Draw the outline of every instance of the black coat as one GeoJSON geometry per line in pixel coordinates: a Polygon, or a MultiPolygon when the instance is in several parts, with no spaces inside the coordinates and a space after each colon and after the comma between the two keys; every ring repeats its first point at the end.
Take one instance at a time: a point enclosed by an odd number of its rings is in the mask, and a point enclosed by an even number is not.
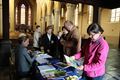
{"type": "Polygon", "coordinates": [[[57,40],[58,42],[57,35],[56,37],[53,33],[51,36],[51,40],[50,41],[47,35],[47,33],[46,33],[42,35],[44,36],[41,37],[41,46],[45,47],[44,48],[44,51],[50,55],[55,57],[56,56],[57,48],[57,40]],[[50,50],[50,52],[47,51],[50,50]]]}

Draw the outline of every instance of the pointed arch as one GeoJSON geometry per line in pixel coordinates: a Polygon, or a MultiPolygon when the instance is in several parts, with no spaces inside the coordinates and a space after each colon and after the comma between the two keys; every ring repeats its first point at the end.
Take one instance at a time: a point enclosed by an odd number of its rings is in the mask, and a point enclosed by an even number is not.
{"type": "Polygon", "coordinates": [[[21,11],[20,15],[21,13],[20,18],[20,24],[25,24],[25,16],[26,18],[25,14],[26,8],[25,10],[26,6],[23,4],[21,4],[21,11]]]}
{"type": "Polygon", "coordinates": [[[20,24],[25,24],[25,25],[28,25],[30,29],[33,29],[33,23],[35,23],[35,17],[36,17],[36,8],[37,6],[36,6],[36,0],[15,0],[15,16],[16,18],[15,18],[15,24],[16,24],[16,27],[15,28],[17,28],[17,26],[19,26],[20,24]],[[24,4],[25,7],[25,12],[23,13],[23,8],[21,8],[21,5],[24,4]],[[22,15],[24,15],[24,17],[22,15]],[[24,20],[24,19],[26,19],[24,20]],[[23,22],[24,21],[24,22],[23,22]]]}

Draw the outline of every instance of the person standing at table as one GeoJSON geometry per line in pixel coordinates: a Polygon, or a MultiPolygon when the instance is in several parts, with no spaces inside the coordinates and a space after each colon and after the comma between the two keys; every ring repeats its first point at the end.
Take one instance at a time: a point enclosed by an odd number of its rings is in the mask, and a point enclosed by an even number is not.
{"type": "Polygon", "coordinates": [[[29,50],[27,48],[29,44],[29,37],[27,36],[20,36],[18,39],[19,44],[17,46],[15,50],[15,59],[16,71],[20,78],[21,77],[28,76],[30,71],[31,66],[34,59],[35,58],[31,58],[29,54],[29,50]]]}
{"type": "MultiPolygon", "coordinates": [[[[61,37],[61,41],[65,41],[68,34],[68,32],[66,28],[65,27],[64,25],[62,28],[62,33],[63,33],[61,37]]],[[[64,43],[63,42],[63,44],[64,44],[64,43]]]]}
{"type": "Polygon", "coordinates": [[[35,50],[39,50],[39,40],[41,36],[40,30],[40,26],[38,25],[37,24],[36,29],[33,36],[33,46],[35,50]]]}
{"type": "Polygon", "coordinates": [[[68,31],[68,34],[67,34],[64,46],[65,52],[68,56],[71,56],[80,51],[81,45],[80,47],[81,41],[80,36],[78,32],[79,32],[75,25],[70,21],[68,20],[64,22],[64,26],[67,31],[68,31]]]}
{"type": "Polygon", "coordinates": [[[41,41],[41,47],[40,48],[44,49],[45,53],[47,53],[52,56],[55,57],[57,57],[56,53],[57,55],[57,42],[58,40],[56,35],[54,35],[53,30],[53,26],[51,25],[46,28],[46,33],[42,35],[41,39],[42,43],[41,41]]]}
{"type": "MultiPolygon", "coordinates": [[[[57,41],[58,45],[57,43],[58,49],[57,48],[58,52],[56,53],[58,53],[60,57],[59,57],[62,62],[64,59],[64,54],[65,54],[64,50],[64,46],[67,34],[68,34],[68,32],[63,25],[62,29],[62,33],[60,37],[59,39],[58,37],[58,43],[57,41]]],[[[61,33],[61,32],[60,31],[60,33],[61,33]]]]}
{"type": "Polygon", "coordinates": [[[83,65],[79,66],[78,69],[83,70],[83,74],[82,78],[84,78],[81,80],[103,80],[103,77],[105,73],[105,65],[109,50],[109,48],[108,44],[102,35],[102,34],[104,31],[100,25],[96,23],[92,23],[87,29],[87,32],[90,38],[88,39],[82,48],[81,51],[73,56],[71,57],[74,59],[79,59],[83,54],[84,58],[84,62],[83,65]]]}
{"type": "Polygon", "coordinates": [[[63,55],[64,51],[63,53],[63,44],[62,46],[61,41],[63,33],[62,31],[59,31],[57,35],[58,40],[57,43],[57,51],[58,57],[62,62],[64,57],[63,55]]]}

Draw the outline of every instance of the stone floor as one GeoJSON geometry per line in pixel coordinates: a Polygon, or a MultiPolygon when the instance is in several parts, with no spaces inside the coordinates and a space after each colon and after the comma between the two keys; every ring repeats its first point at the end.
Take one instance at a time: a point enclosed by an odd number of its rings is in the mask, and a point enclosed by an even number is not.
{"type": "MultiPolygon", "coordinates": [[[[105,75],[104,80],[120,80],[120,51],[115,49],[110,49],[108,59],[106,65],[107,71],[105,75]]],[[[4,70],[0,70],[0,80],[10,80],[9,77],[9,71],[8,73],[9,69],[8,68],[4,70]]]]}
{"type": "Polygon", "coordinates": [[[120,80],[120,50],[112,49],[110,49],[108,59],[106,64],[107,70],[106,74],[105,75],[104,80],[120,80]]]}
{"type": "Polygon", "coordinates": [[[0,80],[10,80],[9,77],[9,69],[7,68],[5,69],[0,69],[0,80]]]}

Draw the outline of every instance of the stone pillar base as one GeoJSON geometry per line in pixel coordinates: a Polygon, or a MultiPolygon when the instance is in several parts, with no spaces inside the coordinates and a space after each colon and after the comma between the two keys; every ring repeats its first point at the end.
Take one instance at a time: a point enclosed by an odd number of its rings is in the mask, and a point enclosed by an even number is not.
{"type": "Polygon", "coordinates": [[[4,41],[0,41],[0,67],[5,67],[9,66],[9,58],[11,54],[11,41],[9,40],[2,40],[4,41]]]}

